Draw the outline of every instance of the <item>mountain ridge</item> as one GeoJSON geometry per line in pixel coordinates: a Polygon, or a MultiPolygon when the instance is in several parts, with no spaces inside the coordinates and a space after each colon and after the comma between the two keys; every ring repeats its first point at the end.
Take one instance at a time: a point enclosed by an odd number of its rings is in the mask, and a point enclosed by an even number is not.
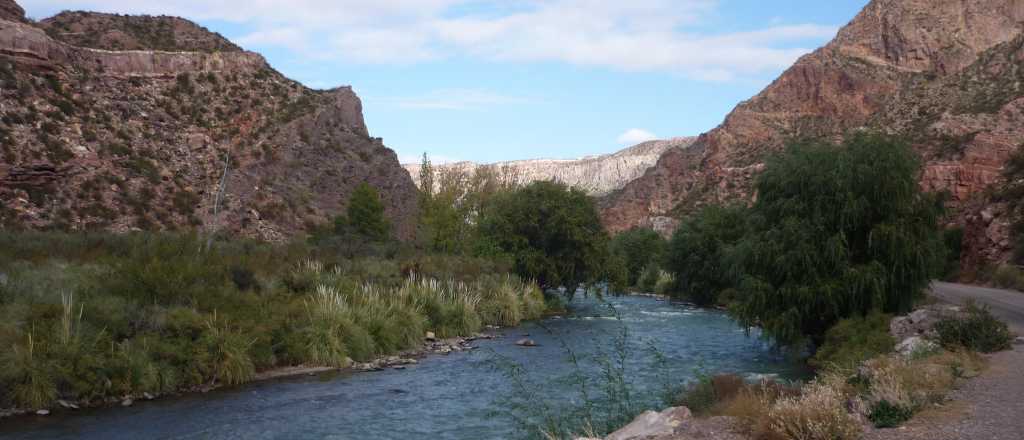
{"type": "Polygon", "coordinates": [[[986,189],[1000,182],[1000,170],[1012,151],[1024,142],[1023,92],[1019,86],[1023,56],[1017,44],[1024,26],[1024,3],[1013,0],[873,0],[825,46],[803,57],[756,96],[737,105],[720,126],[700,136],[691,149],[669,151],[641,177],[601,200],[603,222],[613,231],[659,223],[666,232],[682,216],[708,204],[752,200],[754,179],[763,167],[764,159],[793,139],[820,138],[837,141],[850,132],[867,129],[906,137],[925,162],[920,184],[929,190],[950,192],[950,225],[965,227],[966,266],[1005,261],[1009,253],[1009,223],[997,202],[985,198],[986,189]],[[1006,88],[992,91],[991,84],[1006,84],[1006,88]]]}
{"type": "MultiPolygon", "coordinates": [[[[471,173],[478,167],[485,166],[510,169],[522,182],[555,180],[584,190],[593,195],[603,195],[620,188],[628,182],[638,177],[648,168],[652,166],[665,151],[676,148],[683,149],[688,148],[696,138],[690,137],[679,137],[662,140],[647,141],[612,153],[597,155],[590,155],[574,159],[562,159],[544,158],[506,161],[484,164],[468,161],[463,161],[432,165],[439,172],[454,170],[471,173]]],[[[416,185],[420,186],[419,172],[421,163],[408,163],[402,165],[410,175],[416,185]]]]}
{"type": "MultiPolygon", "coordinates": [[[[23,19],[7,16],[0,19],[0,137],[4,140],[0,154],[0,225],[20,228],[99,229],[115,231],[195,228],[278,241],[343,212],[354,187],[365,181],[378,188],[397,237],[409,240],[415,235],[416,189],[391,150],[370,135],[363,118],[361,102],[350,86],[324,91],[310,89],[275,72],[260,54],[243,51],[169,51],[148,48],[147,43],[164,45],[165,39],[134,38],[135,50],[115,50],[125,41],[97,39],[90,49],[57,41],[40,27],[23,19]]],[[[138,20],[170,22],[169,29],[183,28],[202,49],[220,46],[220,36],[177,18],[120,16],[79,13],[60,15],[65,25],[75,27],[78,20],[113,23],[109,30],[138,20]]],[[[9,0],[0,0],[0,11],[9,11],[18,6],[9,0]]],[[[182,48],[177,40],[167,48],[182,48]]]]}

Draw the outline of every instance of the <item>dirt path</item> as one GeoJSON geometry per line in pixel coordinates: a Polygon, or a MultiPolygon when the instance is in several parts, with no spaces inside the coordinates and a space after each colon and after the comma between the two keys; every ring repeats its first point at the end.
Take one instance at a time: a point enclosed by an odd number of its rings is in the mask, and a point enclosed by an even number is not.
{"type": "MultiPolygon", "coordinates": [[[[866,440],[910,439],[915,440],[1024,440],[1024,345],[1014,345],[1014,350],[989,355],[989,368],[979,377],[966,382],[960,389],[953,392],[949,403],[942,407],[925,410],[905,426],[897,429],[876,430],[865,435],[866,440]]],[[[946,283],[933,283],[933,295],[946,302],[957,303],[970,299],[990,305],[992,312],[1007,322],[1016,333],[1024,335],[1024,293],[995,289],[946,283]]]]}

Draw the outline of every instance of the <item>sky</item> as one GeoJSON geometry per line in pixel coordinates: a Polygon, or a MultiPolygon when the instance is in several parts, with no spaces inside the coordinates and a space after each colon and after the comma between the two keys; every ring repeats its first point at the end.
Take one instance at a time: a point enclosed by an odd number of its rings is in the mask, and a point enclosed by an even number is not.
{"type": "Polygon", "coordinates": [[[436,162],[467,160],[482,162],[536,158],[571,158],[612,152],[650,139],[697,135],[717,126],[736,104],[755,95],[798,58],[829,41],[869,0],[205,0],[18,0],[31,18],[42,19],[65,9],[140,14],[184,16],[222,34],[248,50],[262,53],[274,68],[312,88],[351,85],[363,101],[365,118],[372,135],[382,137],[404,162],[417,162],[424,151],[436,162]]]}

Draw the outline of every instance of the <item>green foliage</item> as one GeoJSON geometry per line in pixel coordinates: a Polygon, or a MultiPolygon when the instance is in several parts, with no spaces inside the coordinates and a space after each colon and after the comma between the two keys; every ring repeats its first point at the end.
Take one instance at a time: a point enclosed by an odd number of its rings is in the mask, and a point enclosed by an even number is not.
{"type": "Polygon", "coordinates": [[[571,293],[578,286],[587,283],[595,283],[606,278],[609,268],[608,236],[603,228],[593,200],[581,191],[551,182],[536,182],[516,191],[498,194],[486,205],[479,222],[481,240],[514,260],[514,271],[522,277],[536,280],[544,287],[566,286],[571,293]]]}
{"type": "Polygon", "coordinates": [[[375,240],[384,240],[388,234],[390,226],[384,215],[384,207],[376,189],[365,183],[357,186],[350,198],[347,210],[347,223],[359,234],[375,240]]]}
{"type": "Polygon", "coordinates": [[[861,362],[892,351],[895,341],[889,333],[889,323],[891,316],[875,312],[863,317],[854,317],[841,320],[826,332],[823,343],[810,361],[811,365],[817,368],[856,368],[861,362]]]}
{"type": "Polygon", "coordinates": [[[472,245],[477,242],[477,228],[478,218],[485,205],[498,194],[511,191],[519,186],[518,174],[510,167],[479,166],[470,173],[460,168],[444,168],[438,171],[434,169],[426,155],[424,155],[420,173],[420,237],[428,249],[437,252],[451,254],[464,254],[480,251],[472,245]]]}
{"type": "Polygon", "coordinates": [[[779,343],[791,344],[808,337],[819,342],[826,331],[842,318],[865,315],[874,310],[892,314],[907,313],[946,259],[937,222],[942,208],[936,197],[923,193],[917,183],[920,161],[905,143],[880,136],[861,134],[849,138],[840,148],[830,145],[795,145],[769,161],[757,184],[758,200],[750,211],[749,234],[737,245],[736,260],[742,270],[737,301],[731,310],[744,326],[759,326],[779,343]]]}
{"type": "Polygon", "coordinates": [[[895,427],[912,418],[914,413],[913,409],[897,404],[893,404],[886,400],[882,400],[872,405],[868,418],[876,428],[890,428],[895,427]]]}
{"type": "Polygon", "coordinates": [[[428,329],[442,336],[466,336],[478,331],[485,324],[509,325],[541,316],[547,308],[538,286],[504,273],[505,264],[464,257],[418,255],[395,261],[375,258],[346,259],[330,247],[312,247],[302,242],[274,245],[260,242],[214,240],[207,246],[206,239],[193,235],[141,233],[121,234],[0,233],[0,346],[12,348],[0,354],[0,407],[46,408],[60,398],[86,403],[131,396],[177,392],[194,387],[240,384],[252,379],[258,371],[300,364],[342,367],[351,359],[363,361],[419,346],[428,329]],[[414,266],[445,282],[409,277],[414,266]]]}
{"type": "Polygon", "coordinates": [[[668,245],[667,258],[667,267],[674,274],[677,284],[677,293],[699,305],[708,305],[718,303],[722,291],[736,285],[737,276],[730,260],[730,255],[739,240],[743,238],[746,231],[747,209],[738,206],[730,207],[708,206],[684,221],[674,233],[668,245]]]}
{"type": "Polygon", "coordinates": [[[1006,324],[993,316],[987,306],[981,306],[971,303],[966,306],[966,314],[962,317],[947,317],[936,323],[934,327],[938,335],[940,344],[949,349],[965,348],[979,352],[988,353],[1011,349],[1012,347],[1013,336],[1006,324]]]}
{"type": "Polygon", "coordinates": [[[996,268],[991,277],[992,283],[998,287],[1006,289],[1011,289],[1020,291],[1024,291],[1024,270],[1014,266],[1003,265],[996,268]]]}
{"type": "Polygon", "coordinates": [[[943,239],[947,253],[947,258],[945,267],[943,273],[945,279],[956,280],[959,276],[963,246],[963,228],[959,227],[954,227],[945,230],[943,233],[943,239]]]}
{"type": "MultiPolygon", "coordinates": [[[[666,242],[658,233],[651,229],[636,227],[616,235],[611,241],[611,253],[620,257],[624,263],[628,276],[627,282],[629,286],[638,286],[643,275],[648,271],[656,271],[666,247],[666,242]]],[[[654,286],[649,286],[645,291],[652,291],[654,286]]]]}
{"type": "Polygon", "coordinates": [[[1003,175],[1006,184],[997,194],[997,198],[1007,204],[1008,211],[1013,222],[1012,227],[1012,238],[1015,247],[1014,262],[1018,264],[1024,264],[1024,143],[1011,156],[1004,166],[1003,175]]]}

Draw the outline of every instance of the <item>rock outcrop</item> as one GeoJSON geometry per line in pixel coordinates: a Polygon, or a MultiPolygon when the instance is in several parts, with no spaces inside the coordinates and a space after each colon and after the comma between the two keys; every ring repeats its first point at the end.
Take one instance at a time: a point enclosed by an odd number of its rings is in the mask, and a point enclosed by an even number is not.
{"type": "Polygon", "coordinates": [[[1000,212],[986,196],[986,189],[1000,181],[1000,171],[1009,154],[1024,143],[1024,3],[1014,0],[873,0],[832,42],[799,60],[761,93],[736,107],[720,126],[700,136],[691,148],[668,150],[646,174],[602,200],[602,219],[615,232],[639,225],[672,224],[665,219],[681,217],[709,203],[751,199],[753,183],[767,155],[780,150],[788,140],[813,137],[837,141],[855,130],[870,129],[905,136],[926,162],[920,185],[929,190],[950,192],[951,224],[964,225],[967,266],[1005,259],[1010,245],[1006,219],[980,216],[984,210],[996,215],[1000,212]]]}
{"type": "MultiPolygon", "coordinates": [[[[62,14],[37,25],[0,18],[0,227],[126,230],[193,227],[264,239],[282,239],[342,212],[353,189],[363,181],[378,188],[397,237],[412,238],[415,226],[416,188],[393,152],[368,134],[358,96],[348,87],[325,91],[311,90],[273,70],[259,54],[243,51],[222,38],[186,21],[168,17],[131,17],[76,12],[62,14]],[[102,25],[106,31],[95,40],[75,33],[102,25]]],[[[0,11],[12,9],[0,2],[0,11]]]]}
{"type": "MultiPolygon", "coordinates": [[[[560,160],[556,159],[539,159],[501,162],[484,165],[471,162],[462,162],[434,165],[435,170],[440,173],[454,171],[470,174],[483,165],[506,171],[523,183],[552,180],[583,189],[593,195],[604,195],[621,188],[629,182],[643,175],[646,170],[655,164],[660,156],[670,149],[687,149],[696,138],[685,137],[671,139],[645,142],[611,154],[584,157],[579,159],[560,160]]],[[[419,175],[421,163],[403,165],[418,186],[420,185],[419,175]]]]}
{"type": "Polygon", "coordinates": [[[0,20],[5,20],[17,22],[27,23],[28,21],[25,16],[25,11],[13,0],[0,0],[0,20]]]}

